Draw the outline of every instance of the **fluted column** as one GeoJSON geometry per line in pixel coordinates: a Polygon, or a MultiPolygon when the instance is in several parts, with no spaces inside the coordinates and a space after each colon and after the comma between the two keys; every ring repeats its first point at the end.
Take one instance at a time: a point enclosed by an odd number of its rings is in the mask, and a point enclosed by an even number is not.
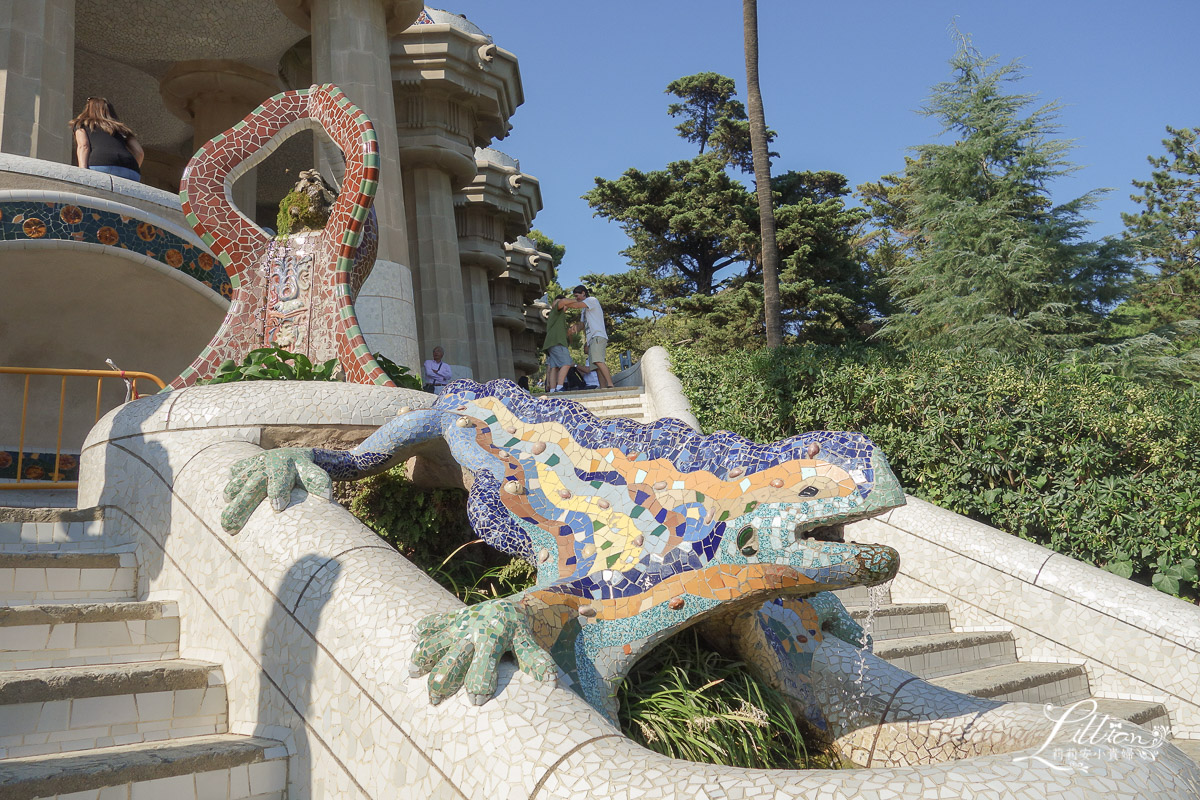
{"type": "MultiPolygon", "coordinates": [[[[391,75],[389,35],[401,32],[415,20],[422,7],[421,0],[276,0],[278,7],[295,22],[311,32],[312,78],[315,83],[334,83],[373,120],[379,145],[380,177],[374,203],[380,238],[377,262],[356,300],[360,326],[371,349],[418,373],[421,359],[418,347],[419,328],[414,303],[415,276],[410,272],[409,234],[397,140],[395,104],[391,75]]],[[[340,178],[340,159],[331,158],[318,138],[314,160],[328,176],[340,178]]]]}
{"type": "Polygon", "coordinates": [[[75,0],[0,0],[0,152],[66,163],[70,162],[73,136],[67,125],[72,116],[75,34],[75,0]]]}
{"type": "Polygon", "coordinates": [[[487,270],[478,264],[463,263],[462,271],[468,339],[470,345],[471,363],[475,379],[482,382],[500,377],[497,361],[495,338],[492,324],[491,303],[487,270]]]}
{"type": "Polygon", "coordinates": [[[519,286],[505,278],[497,278],[492,283],[493,304],[491,311],[494,340],[497,357],[497,367],[498,377],[513,380],[517,379],[513,357],[513,331],[522,329],[524,325],[520,312],[521,300],[519,286]]]}
{"type": "MultiPolygon", "coordinates": [[[[283,89],[277,76],[231,60],[197,60],[174,63],[160,82],[160,93],[167,109],[193,127],[193,150],[197,150],[214,137],[231,128],[265,100],[283,89]]],[[[255,219],[257,200],[256,170],[251,169],[236,179],[232,200],[247,218],[255,219]]]]}
{"type": "Polygon", "coordinates": [[[408,245],[396,124],[395,104],[392,87],[388,30],[405,28],[419,12],[419,6],[374,0],[312,0],[310,7],[314,82],[338,84],[349,99],[365,111],[374,123],[380,151],[380,178],[374,206],[380,227],[379,258],[402,263],[406,262],[408,245]],[[399,6],[414,6],[411,10],[399,6]]]}
{"type": "Polygon", "coordinates": [[[416,268],[414,278],[414,296],[417,314],[421,321],[422,345],[426,352],[439,345],[445,350],[445,360],[452,364],[471,365],[470,356],[471,350],[467,332],[464,291],[455,223],[451,176],[436,166],[418,164],[407,167],[404,173],[404,186],[410,238],[410,257],[416,268]]]}

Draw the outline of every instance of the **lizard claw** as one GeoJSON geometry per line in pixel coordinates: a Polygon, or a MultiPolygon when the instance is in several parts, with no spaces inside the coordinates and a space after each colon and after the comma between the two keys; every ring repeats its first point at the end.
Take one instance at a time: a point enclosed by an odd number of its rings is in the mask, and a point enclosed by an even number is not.
{"type": "Polygon", "coordinates": [[[435,705],[464,687],[471,703],[480,706],[495,694],[499,661],[506,652],[514,652],[521,670],[542,681],[555,680],[557,669],[550,655],[538,645],[531,632],[519,596],[491,600],[447,614],[430,615],[417,624],[417,641],[408,673],[414,678],[429,673],[428,692],[430,701],[435,705]]]}

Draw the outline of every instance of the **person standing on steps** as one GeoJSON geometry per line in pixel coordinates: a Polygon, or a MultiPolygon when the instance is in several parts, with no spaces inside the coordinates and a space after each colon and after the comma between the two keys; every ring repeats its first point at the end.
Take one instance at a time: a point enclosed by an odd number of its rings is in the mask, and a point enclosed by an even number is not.
{"type": "MultiPolygon", "coordinates": [[[[608,339],[602,307],[597,299],[591,296],[585,286],[579,284],[573,290],[574,301],[566,301],[566,308],[577,308],[583,311],[582,322],[585,333],[585,349],[592,365],[598,374],[601,388],[615,388],[606,364],[606,350],[608,339]]],[[[571,327],[572,332],[578,329],[578,324],[571,327]]]]}
{"type": "Polygon", "coordinates": [[[561,391],[567,372],[571,365],[572,360],[568,345],[567,322],[565,311],[569,302],[562,294],[551,301],[546,323],[546,332],[543,348],[547,355],[546,366],[546,392],[561,391]]]}
{"type": "Polygon", "coordinates": [[[432,352],[433,358],[425,360],[423,364],[424,390],[441,396],[444,392],[446,385],[453,379],[451,366],[443,362],[444,352],[443,347],[435,346],[432,352]]]}
{"type": "Polygon", "coordinates": [[[70,126],[73,131],[77,164],[81,167],[138,182],[141,181],[140,167],[144,158],[144,151],[131,129],[120,121],[112,104],[102,97],[89,97],[79,115],[70,121],[70,126]]]}

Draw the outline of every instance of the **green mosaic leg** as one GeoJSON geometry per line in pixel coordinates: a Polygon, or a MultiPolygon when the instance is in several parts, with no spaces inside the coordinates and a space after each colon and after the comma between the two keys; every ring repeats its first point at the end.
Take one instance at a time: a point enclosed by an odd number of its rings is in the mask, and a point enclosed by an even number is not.
{"type": "Polygon", "coordinates": [[[480,705],[494,694],[497,681],[497,666],[505,652],[513,652],[521,670],[542,681],[556,680],[557,670],[552,658],[535,642],[518,597],[492,600],[454,612],[432,615],[417,624],[417,644],[413,652],[410,674],[414,677],[429,673],[428,691],[431,702],[438,703],[464,686],[473,704],[480,705]]]}
{"type": "Polygon", "coordinates": [[[221,517],[222,527],[230,533],[239,532],[263,499],[270,498],[272,508],[277,512],[286,508],[292,489],[298,482],[311,494],[329,499],[332,495],[332,481],[330,476],[312,462],[313,451],[309,448],[279,448],[256,455],[238,462],[231,467],[231,479],[225,486],[224,495],[228,504],[221,517]]]}

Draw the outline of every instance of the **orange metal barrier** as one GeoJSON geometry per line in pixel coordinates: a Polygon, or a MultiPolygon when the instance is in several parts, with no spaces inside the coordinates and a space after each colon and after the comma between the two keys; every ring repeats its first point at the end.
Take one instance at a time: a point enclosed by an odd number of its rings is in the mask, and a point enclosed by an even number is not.
{"type": "Polygon", "coordinates": [[[60,467],[62,458],[62,437],[67,377],[96,377],[96,399],[94,423],[101,417],[101,398],[104,379],[128,381],[130,399],[138,399],[137,380],[143,379],[153,382],[160,389],[165,388],[165,383],[155,375],[144,372],[113,370],[96,370],[8,367],[0,367],[0,374],[25,375],[23,394],[19,440],[17,452],[18,463],[15,481],[0,481],[0,490],[29,489],[65,489],[78,488],[78,482],[61,481],[60,467]],[[55,462],[51,481],[23,480],[24,448],[29,397],[30,379],[34,376],[61,376],[55,462]]]}

